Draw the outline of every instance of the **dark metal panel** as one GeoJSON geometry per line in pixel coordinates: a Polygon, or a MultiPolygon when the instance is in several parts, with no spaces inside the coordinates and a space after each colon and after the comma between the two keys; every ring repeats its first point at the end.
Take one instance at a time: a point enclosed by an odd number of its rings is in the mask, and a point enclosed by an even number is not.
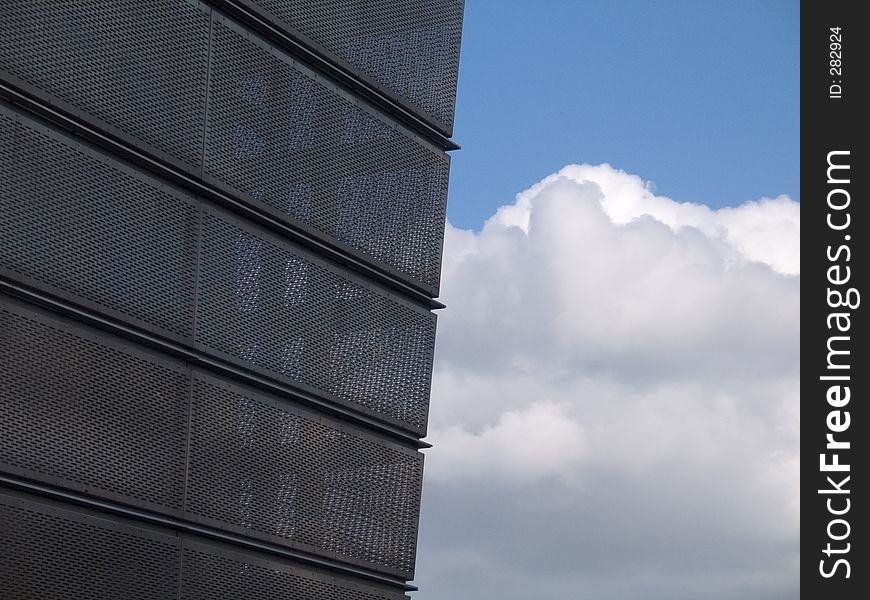
{"type": "Polygon", "coordinates": [[[82,327],[15,300],[0,296],[0,361],[4,373],[0,383],[0,470],[103,498],[170,514],[181,515],[187,441],[187,420],[191,378],[185,365],[89,328],[82,327]]]}
{"type": "Polygon", "coordinates": [[[296,228],[315,235],[346,252],[368,258],[377,267],[436,297],[438,290],[449,158],[422,138],[232,22],[191,0],[161,0],[157,2],[55,3],[15,0],[0,16],[0,78],[68,114],[98,128],[122,142],[170,164],[296,228]]]}
{"type": "Polygon", "coordinates": [[[181,559],[181,544],[179,538],[155,528],[120,522],[71,507],[0,489],[0,593],[3,597],[18,600],[169,600],[177,598],[179,583],[178,567],[181,559]]]}
{"type": "Polygon", "coordinates": [[[440,242],[444,226],[449,158],[278,50],[231,21],[216,15],[213,21],[204,175],[206,180],[267,209],[271,215],[309,227],[384,263],[437,295],[440,267],[440,242]]]}
{"type": "Polygon", "coordinates": [[[272,560],[254,553],[240,553],[215,544],[201,542],[193,538],[184,537],[181,591],[180,600],[249,600],[253,598],[260,600],[316,599],[345,600],[408,600],[408,596],[401,592],[358,582],[342,576],[301,568],[287,561],[272,560]]]}
{"type": "Polygon", "coordinates": [[[6,474],[0,473],[0,497],[7,494],[74,510],[83,514],[90,514],[148,528],[154,530],[183,537],[190,536],[192,540],[208,540],[224,548],[247,554],[251,553],[264,558],[282,561],[319,572],[339,573],[346,578],[393,590],[416,591],[416,587],[399,578],[375,571],[260,540],[173,517],[114,503],[6,474]]]}
{"type": "Polygon", "coordinates": [[[0,273],[133,324],[183,341],[192,337],[199,203],[176,189],[119,162],[0,104],[0,239],[0,273]]]}
{"type": "Polygon", "coordinates": [[[192,404],[190,450],[185,518],[198,522],[382,571],[408,579],[413,577],[423,455],[286,402],[200,373],[195,373],[192,404]]]}
{"type": "Polygon", "coordinates": [[[436,319],[432,313],[224,211],[209,208],[200,223],[200,201],[0,106],[0,231],[5,242],[0,248],[0,274],[149,331],[191,344],[194,309],[197,315],[197,343],[207,352],[331,400],[346,404],[421,434],[425,431],[436,319]],[[202,238],[199,260],[197,245],[200,226],[202,238]]]}
{"type": "Polygon", "coordinates": [[[201,272],[199,280],[196,341],[205,351],[290,384],[315,391],[321,395],[379,417],[423,435],[427,421],[435,327],[435,315],[341,269],[332,266],[263,229],[241,221],[225,211],[206,208],[203,217],[201,272]]]}
{"type": "Polygon", "coordinates": [[[460,0],[321,0],[314,2],[307,0],[236,0],[227,4],[239,4],[265,19],[276,24],[317,52],[325,55],[337,64],[358,74],[380,91],[411,108],[447,136],[452,134],[464,2],[460,0]]]}
{"type": "MultiPolygon", "coordinates": [[[[61,130],[74,133],[77,139],[85,140],[132,165],[139,172],[148,172],[219,205],[230,208],[237,214],[267,227],[284,237],[300,244],[337,264],[345,266],[376,282],[381,283],[424,306],[431,309],[442,309],[445,305],[432,298],[433,290],[426,291],[422,284],[414,283],[396,269],[332,238],[327,237],[303,223],[290,224],[292,219],[282,214],[270,214],[274,209],[262,204],[257,206],[220,189],[218,185],[208,184],[197,176],[185,173],[138,150],[135,145],[107,136],[87,120],[77,119],[56,110],[52,107],[0,81],[0,105],[6,106],[4,100],[11,102],[17,107],[12,111],[34,116],[61,130]]],[[[441,255],[439,242],[437,257],[441,255]]]]}
{"type": "Polygon", "coordinates": [[[373,583],[335,571],[303,566],[298,562],[220,542],[208,541],[199,535],[179,531],[171,526],[151,525],[103,512],[0,487],[0,587],[3,597],[24,600],[187,600],[262,600],[312,599],[351,600],[409,600],[399,588],[373,583]]]}
{"type": "MultiPolygon", "coordinates": [[[[117,518],[0,492],[0,591],[20,598],[273,598],[404,599],[393,578],[413,576],[423,455],[380,437],[374,430],[425,434],[436,316],[391,289],[438,294],[449,157],[409,129],[243,28],[193,0],[65,2],[11,0],[0,11],[0,76],[4,97],[16,97],[33,111],[132,161],[129,165],[0,104],[0,281],[21,296],[51,306],[65,317],[6,297],[0,298],[0,363],[8,373],[0,383],[0,468],[8,485],[42,486],[41,494],[126,515],[117,518]],[[369,418],[367,431],[262,391],[321,400],[323,412],[348,409],[348,420],[369,418]],[[366,261],[368,276],[395,275],[389,289],[319,256],[366,261]],[[213,201],[222,195],[233,214],[142,173],[136,163],[213,201]],[[255,548],[335,570],[314,572],[249,550],[255,548]],[[255,390],[191,368],[180,357],[202,367],[261,387],[255,390]],[[304,232],[319,244],[315,253],[287,240],[304,232]],[[126,341],[63,317],[93,324],[127,337],[126,341]],[[384,589],[349,578],[355,574],[386,584],[384,589]],[[167,526],[141,529],[126,517],[167,526]],[[233,545],[204,543],[193,533],[233,545]]],[[[442,127],[452,119],[455,67],[462,3],[454,0],[306,2],[262,0],[274,12],[296,5],[293,26],[334,57],[442,127]]]]}
{"type": "Polygon", "coordinates": [[[0,384],[0,471],[196,522],[408,579],[413,577],[423,455],[356,427],[303,408],[287,400],[233,384],[202,371],[191,372],[182,362],[165,358],[101,332],[69,322],[21,302],[0,296],[0,361],[8,373],[0,384]],[[188,414],[191,385],[194,397],[188,414]]]}
{"type": "Polygon", "coordinates": [[[112,131],[120,131],[189,166],[200,166],[205,103],[209,26],[209,9],[194,0],[116,0],[109,2],[30,0],[6,0],[0,15],[0,69],[28,87],[49,94],[52,102],[81,111],[105,125],[112,131]]]}

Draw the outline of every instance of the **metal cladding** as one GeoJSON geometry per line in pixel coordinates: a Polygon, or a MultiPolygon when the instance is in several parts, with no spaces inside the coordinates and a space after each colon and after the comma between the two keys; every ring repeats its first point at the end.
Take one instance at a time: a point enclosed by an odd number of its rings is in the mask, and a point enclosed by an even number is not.
{"type": "Polygon", "coordinates": [[[242,0],[242,4],[252,13],[270,20],[278,27],[291,32],[295,38],[317,50],[325,51],[347,68],[376,85],[379,91],[395,98],[427,120],[446,135],[452,135],[463,6],[464,0],[351,0],[322,0],[315,2],[304,0],[242,0]]]}
{"type": "Polygon", "coordinates": [[[266,0],[118,0],[111,2],[9,0],[0,12],[0,436],[0,587],[8,598],[307,598],[400,600],[414,575],[422,473],[435,329],[449,162],[463,2],[455,0],[329,1],[266,0]]]}
{"type": "Polygon", "coordinates": [[[0,72],[6,80],[170,163],[275,218],[355,253],[430,295],[437,295],[449,159],[441,150],[251,31],[201,3],[178,0],[103,3],[15,0],[5,3],[0,24],[0,72]]]}

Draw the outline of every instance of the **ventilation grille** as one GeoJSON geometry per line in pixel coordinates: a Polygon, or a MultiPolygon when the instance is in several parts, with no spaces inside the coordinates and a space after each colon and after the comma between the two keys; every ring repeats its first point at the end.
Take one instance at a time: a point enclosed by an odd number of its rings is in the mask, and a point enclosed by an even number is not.
{"type": "Polygon", "coordinates": [[[372,0],[360,1],[338,0],[252,0],[248,3],[260,7],[287,26],[301,33],[385,89],[434,119],[437,127],[449,135],[452,131],[464,2],[460,0],[372,0]]]}
{"type": "Polygon", "coordinates": [[[271,540],[285,540],[306,548],[315,548],[367,563],[377,564],[409,580],[413,575],[423,456],[416,452],[384,444],[320,418],[299,413],[255,394],[236,392],[224,384],[199,379],[194,382],[191,424],[191,449],[187,501],[188,517],[271,540]]]}
{"type": "MultiPolygon", "coordinates": [[[[449,166],[449,157],[418,137],[226,18],[191,0],[123,1],[104,3],[10,0],[0,14],[0,77],[5,73],[102,128],[165,153],[167,158],[211,183],[295,227],[299,227],[376,265],[434,296],[438,291],[449,166]]],[[[318,2],[305,2],[316,10],[322,10],[318,2]]],[[[437,78],[425,75],[420,81],[434,82],[437,78]]]]}

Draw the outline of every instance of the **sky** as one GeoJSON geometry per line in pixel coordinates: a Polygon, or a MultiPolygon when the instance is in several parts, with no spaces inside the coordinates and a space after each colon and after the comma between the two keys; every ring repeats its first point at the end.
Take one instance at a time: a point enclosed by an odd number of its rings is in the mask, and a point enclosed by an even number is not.
{"type": "Polygon", "coordinates": [[[800,214],[798,180],[798,22],[796,2],[536,2],[467,0],[456,132],[463,149],[454,155],[444,252],[441,299],[431,405],[417,565],[415,600],[697,600],[785,600],[799,597],[799,408],[800,214]]]}
{"type": "Polygon", "coordinates": [[[466,0],[454,138],[463,148],[453,156],[447,216],[454,226],[478,230],[495,209],[548,174],[574,162],[608,163],[652,181],[659,193],[678,200],[730,207],[763,196],[786,194],[799,200],[799,2],[762,0],[466,0]]]}

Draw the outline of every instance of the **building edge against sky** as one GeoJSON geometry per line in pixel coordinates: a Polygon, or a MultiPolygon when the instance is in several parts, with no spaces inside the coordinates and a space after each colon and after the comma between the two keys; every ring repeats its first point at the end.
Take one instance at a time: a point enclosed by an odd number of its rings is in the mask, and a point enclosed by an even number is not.
{"type": "Polygon", "coordinates": [[[462,0],[303,3],[292,0],[174,0],[52,4],[11,0],[0,16],[0,364],[0,583],[9,598],[272,598],[401,599],[413,586],[421,486],[435,330],[449,166],[463,6],[462,0]]]}

